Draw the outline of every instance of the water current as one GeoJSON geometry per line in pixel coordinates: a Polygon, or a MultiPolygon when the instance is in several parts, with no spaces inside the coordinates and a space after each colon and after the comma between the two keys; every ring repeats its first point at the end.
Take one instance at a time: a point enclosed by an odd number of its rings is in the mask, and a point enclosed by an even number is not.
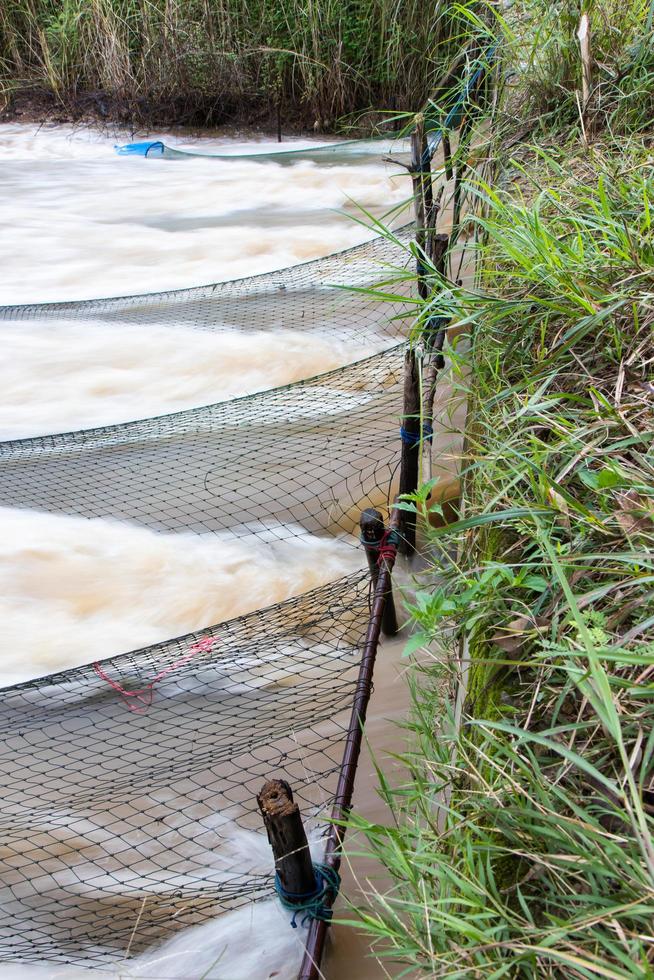
{"type": "MultiPolygon", "coordinates": [[[[395,166],[367,156],[333,166],[299,158],[290,167],[266,160],[160,160],[114,156],[113,145],[129,135],[7,123],[0,128],[1,303],[33,303],[141,293],[243,277],[309,260],[353,245],[371,236],[369,229],[351,219],[361,207],[378,216],[405,200],[409,188],[395,166]]],[[[0,683],[7,685],[178,635],[276,602],[349,573],[362,559],[345,541],[302,535],[274,546],[244,539],[161,533],[119,523],[9,509],[0,509],[0,614],[2,621],[0,683]]],[[[235,329],[214,333],[150,324],[137,329],[90,320],[62,320],[0,323],[3,398],[0,407],[0,438],[7,439],[114,423],[214,402],[315,375],[373,352],[336,336],[295,333],[280,323],[267,332],[235,329]]],[[[236,980],[294,977],[301,952],[301,929],[295,934],[274,902],[263,902],[224,916],[127,965],[115,976],[236,980]]],[[[389,717],[401,715],[405,703],[396,682],[401,641],[384,645],[368,733],[376,753],[398,745],[389,717]]],[[[384,975],[372,961],[363,961],[364,946],[351,933],[336,927],[332,953],[325,967],[328,980],[362,980],[384,975]]],[[[196,139],[179,134],[152,134],[173,143],[210,152],[264,150],[267,144],[253,138],[196,139]]],[[[3,978],[66,978],[93,976],[97,973],[59,966],[3,965],[3,978]]],[[[372,816],[379,813],[369,758],[360,776],[356,802],[372,816]]],[[[270,858],[263,835],[251,834],[238,845],[267,872],[270,858]]],[[[365,871],[346,872],[346,891],[365,871]]]]}

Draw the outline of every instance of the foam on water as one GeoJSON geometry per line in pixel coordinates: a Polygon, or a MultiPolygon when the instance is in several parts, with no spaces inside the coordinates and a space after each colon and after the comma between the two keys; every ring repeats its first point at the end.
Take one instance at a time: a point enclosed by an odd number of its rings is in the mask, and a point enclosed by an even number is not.
{"type": "Polygon", "coordinates": [[[265,332],[226,330],[216,333],[152,326],[138,327],[79,323],[27,321],[3,324],[0,328],[3,396],[0,405],[0,440],[47,434],[149,417],[227,399],[296,381],[367,355],[368,350],[343,340],[280,330],[265,332]]]}
{"type": "Polygon", "coordinates": [[[0,508],[0,618],[3,624],[0,657],[0,683],[7,685],[174,637],[270,605],[345,575],[360,563],[356,552],[341,541],[301,535],[293,539],[264,544],[251,537],[239,538],[160,533],[115,522],[0,508]]]}
{"type": "MultiPolygon", "coordinates": [[[[396,177],[396,166],[368,159],[334,168],[300,160],[288,168],[270,161],[154,160],[114,156],[114,138],[75,132],[67,127],[40,128],[23,124],[0,125],[0,159],[4,165],[0,191],[0,223],[12,232],[1,237],[0,257],[3,273],[0,288],[0,303],[32,302],[145,292],[237,278],[290,265],[343,249],[370,237],[370,231],[338,212],[357,210],[353,203],[379,213],[406,198],[406,180],[396,177]]],[[[234,141],[194,141],[210,150],[234,141]]]]}
{"type": "MultiPolygon", "coordinates": [[[[274,898],[239,908],[201,925],[186,929],[159,947],[134,959],[128,959],[110,971],[63,966],[53,963],[3,965],[3,980],[84,980],[91,977],[103,977],[111,980],[226,980],[294,980],[300,967],[307,930],[300,922],[294,930],[290,924],[291,914],[283,909],[274,898]]],[[[240,866],[255,874],[270,873],[270,850],[266,835],[238,829],[233,823],[229,828],[221,827],[222,835],[229,834],[226,847],[231,860],[236,860],[240,866]]],[[[320,836],[315,829],[310,836],[311,849],[316,860],[321,850],[320,836]]],[[[207,852],[207,864],[216,863],[216,855],[207,852]]]]}

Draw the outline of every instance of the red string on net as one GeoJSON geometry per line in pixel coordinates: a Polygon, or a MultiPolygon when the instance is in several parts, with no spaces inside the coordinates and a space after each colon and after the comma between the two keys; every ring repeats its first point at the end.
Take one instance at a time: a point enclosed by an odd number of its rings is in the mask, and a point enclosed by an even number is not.
{"type": "Polygon", "coordinates": [[[200,640],[191,646],[186,654],[159,672],[145,687],[135,690],[128,690],[119,683],[110,677],[98,662],[93,664],[93,668],[96,674],[121,696],[130,711],[141,714],[145,713],[152,703],[154,695],[154,686],[167,675],[177,670],[185,665],[200,652],[206,652],[211,650],[216,642],[216,638],[207,637],[200,640]]]}

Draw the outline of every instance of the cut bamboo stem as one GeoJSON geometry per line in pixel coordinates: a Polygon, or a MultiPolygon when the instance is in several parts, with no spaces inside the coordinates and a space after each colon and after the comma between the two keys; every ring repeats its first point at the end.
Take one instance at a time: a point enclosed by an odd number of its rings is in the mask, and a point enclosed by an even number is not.
{"type": "Polygon", "coordinates": [[[580,46],[582,66],[582,111],[585,122],[590,97],[591,85],[591,66],[590,33],[589,18],[587,13],[583,13],[581,17],[577,35],[580,46]]]}

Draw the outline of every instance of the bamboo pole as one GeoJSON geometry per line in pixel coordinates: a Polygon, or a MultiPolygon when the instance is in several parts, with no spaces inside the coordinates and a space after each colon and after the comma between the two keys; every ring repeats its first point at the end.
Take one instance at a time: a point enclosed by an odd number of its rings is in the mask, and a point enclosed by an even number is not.
{"type": "MultiPolygon", "coordinates": [[[[421,401],[419,359],[415,348],[411,347],[406,351],[404,367],[403,413],[401,431],[401,452],[399,490],[400,496],[415,494],[418,488],[421,434],[421,401]]],[[[415,552],[416,540],[416,511],[401,510],[400,515],[400,552],[409,558],[415,552]]]]}
{"type": "MultiPolygon", "coordinates": [[[[418,113],[411,137],[412,153],[411,173],[415,214],[415,237],[418,248],[417,263],[418,291],[422,299],[428,299],[429,287],[426,277],[426,260],[431,258],[435,238],[434,227],[441,197],[434,201],[430,155],[424,127],[424,116],[418,113]]],[[[405,355],[403,412],[401,432],[402,439],[399,489],[400,495],[414,495],[418,488],[420,463],[421,423],[421,401],[419,356],[415,348],[410,348],[405,355]]],[[[401,538],[400,551],[408,557],[415,552],[416,538],[416,512],[402,511],[400,520],[401,538]]]]}
{"type": "MultiPolygon", "coordinates": [[[[360,519],[360,540],[363,545],[368,562],[373,587],[375,591],[379,578],[380,546],[383,542],[386,534],[386,530],[382,515],[379,511],[373,508],[367,508],[362,513],[360,519]]],[[[390,582],[384,609],[382,623],[382,631],[387,636],[394,636],[398,631],[398,626],[392,586],[390,582]]]]}
{"type": "MultiPolygon", "coordinates": [[[[372,689],[372,682],[381,628],[384,607],[389,589],[395,557],[392,549],[387,549],[382,558],[378,581],[373,598],[370,617],[366,634],[355,694],[337,788],[331,824],[326,841],[324,863],[338,871],[341,861],[341,851],[346,832],[345,820],[351,810],[355,776],[360,754],[367,709],[372,689]]],[[[322,980],[323,976],[320,966],[329,923],[322,919],[313,919],[310,925],[303,960],[297,980],[322,980]]],[[[389,530],[397,532],[399,511],[394,507],[389,522],[389,530]]]]}

